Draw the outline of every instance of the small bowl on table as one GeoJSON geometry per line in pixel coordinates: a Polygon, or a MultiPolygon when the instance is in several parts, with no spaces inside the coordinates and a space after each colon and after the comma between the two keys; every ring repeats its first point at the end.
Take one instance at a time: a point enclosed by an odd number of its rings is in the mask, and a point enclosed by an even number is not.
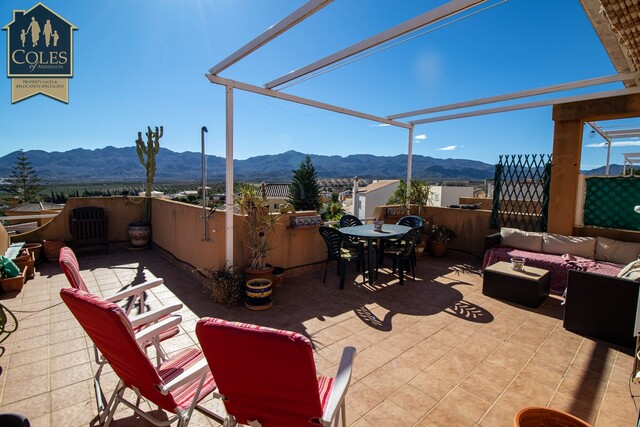
{"type": "Polygon", "coordinates": [[[512,269],[516,271],[522,271],[524,270],[525,262],[525,258],[523,257],[512,257],[511,259],[512,269]]]}

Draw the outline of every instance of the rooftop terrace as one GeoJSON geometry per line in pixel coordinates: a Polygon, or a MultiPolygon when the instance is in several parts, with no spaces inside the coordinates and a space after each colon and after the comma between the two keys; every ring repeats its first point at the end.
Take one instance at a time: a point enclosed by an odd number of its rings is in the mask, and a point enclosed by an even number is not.
{"type": "MultiPolygon", "coordinates": [[[[252,312],[243,307],[225,308],[202,297],[200,284],[163,259],[155,250],[136,252],[114,250],[108,255],[79,255],[83,277],[91,289],[106,296],[130,284],[154,277],[163,277],[165,284],[148,295],[151,306],[183,302],[181,333],[164,346],[171,352],[197,344],[194,329],[197,318],[213,316],[302,332],[312,340],[318,370],[333,375],[343,346],[351,345],[357,349],[351,386],[347,396],[347,422],[354,426],[512,426],[514,414],[523,407],[535,405],[548,406],[567,411],[598,426],[635,425],[637,411],[632,396],[638,393],[637,386],[628,384],[634,360],[629,351],[568,332],[562,326],[562,308],[559,297],[552,296],[536,310],[486,297],[481,293],[480,259],[453,251],[445,258],[419,258],[415,281],[408,280],[402,288],[388,269],[382,269],[376,286],[365,285],[350,265],[345,291],[337,290],[338,278],[329,273],[326,284],[322,285],[322,270],[316,269],[288,280],[274,292],[274,307],[262,312],[252,312]]],[[[96,412],[91,379],[94,371],[92,344],[59,297],[59,290],[69,284],[56,263],[42,263],[20,294],[1,294],[2,303],[15,312],[20,321],[18,330],[3,343],[6,351],[0,359],[0,412],[15,411],[28,416],[33,426],[94,426],[96,412]]],[[[145,426],[149,424],[121,405],[114,426],[145,426]]],[[[196,412],[190,426],[220,425],[196,412]]],[[[115,374],[102,375],[106,393],[115,385],[115,374]]],[[[218,411],[217,402],[209,397],[204,405],[218,411]]]]}

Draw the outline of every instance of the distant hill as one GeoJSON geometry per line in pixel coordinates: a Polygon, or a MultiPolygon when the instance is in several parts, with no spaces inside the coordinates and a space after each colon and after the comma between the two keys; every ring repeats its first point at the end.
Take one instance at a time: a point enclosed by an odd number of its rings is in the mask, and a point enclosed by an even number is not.
{"type": "MultiPolygon", "coordinates": [[[[83,183],[94,182],[141,182],[145,180],[143,167],[139,164],[134,147],[117,148],[110,146],[96,150],[76,149],[64,152],[48,152],[40,150],[31,150],[26,153],[38,175],[45,182],[83,183]]],[[[320,178],[330,178],[358,176],[367,179],[394,179],[406,177],[407,155],[387,156],[377,156],[365,154],[343,156],[310,155],[320,178]]],[[[439,159],[426,156],[413,155],[413,176],[437,182],[445,180],[474,180],[493,179],[494,165],[472,160],[458,159],[439,159]]],[[[282,154],[257,156],[244,160],[234,160],[234,175],[236,180],[279,182],[289,182],[293,171],[299,166],[306,154],[294,151],[288,151],[282,154]]],[[[199,181],[201,172],[201,154],[194,152],[177,153],[162,147],[157,157],[156,182],[199,181]]],[[[225,158],[209,155],[207,159],[208,181],[223,181],[225,176],[225,158]]],[[[17,151],[0,158],[0,179],[9,176],[17,156],[17,151]]],[[[621,165],[611,165],[611,174],[621,173],[621,165]]],[[[604,167],[584,172],[590,174],[604,174],[604,167]]]]}

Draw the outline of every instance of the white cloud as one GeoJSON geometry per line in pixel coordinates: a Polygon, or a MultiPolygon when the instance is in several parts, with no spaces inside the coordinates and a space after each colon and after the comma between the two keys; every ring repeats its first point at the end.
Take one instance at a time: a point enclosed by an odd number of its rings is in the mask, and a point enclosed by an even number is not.
{"type": "Polygon", "coordinates": [[[379,124],[375,124],[368,126],[371,127],[386,127],[391,126],[390,124],[382,123],[377,123],[379,124]]]}
{"type": "Polygon", "coordinates": [[[416,136],[415,135],[415,140],[423,140],[427,139],[427,138],[426,134],[421,134],[416,136]]]}
{"type": "MultiPolygon", "coordinates": [[[[622,141],[612,142],[611,145],[613,147],[619,147],[636,146],[640,146],[640,140],[636,141],[630,141],[632,140],[628,141],[622,141]]],[[[592,148],[604,148],[608,147],[606,142],[602,142],[600,143],[594,143],[585,145],[585,147],[592,148]]]]}
{"type": "Polygon", "coordinates": [[[443,148],[439,148],[436,150],[445,151],[453,151],[457,149],[459,147],[456,145],[450,145],[452,146],[441,147],[443,148]]]}

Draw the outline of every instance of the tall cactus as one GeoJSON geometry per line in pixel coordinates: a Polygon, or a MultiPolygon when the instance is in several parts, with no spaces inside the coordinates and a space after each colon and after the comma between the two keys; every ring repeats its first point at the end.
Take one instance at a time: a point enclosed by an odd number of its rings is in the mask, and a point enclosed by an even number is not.
{"type": "Polygon", "coordinates": [[[155,127],[155,132],[151,132],[151,127],[148,127],[148,130],[145,135],[147,139],[146,141],[142,141],[142,132],[138,132],[138,139],[135,141],[138,158],[142,166],[146,168],[145,199],[144,203],[143,220],[144,223],[149,223],[151,214],[149,197],[151,196],[152,187],[154,180],[156,169],[156,162],[155,158],[159,150],[159,141],[163,136],[163,126],[159,126],[161,128],[155,127]]]}

